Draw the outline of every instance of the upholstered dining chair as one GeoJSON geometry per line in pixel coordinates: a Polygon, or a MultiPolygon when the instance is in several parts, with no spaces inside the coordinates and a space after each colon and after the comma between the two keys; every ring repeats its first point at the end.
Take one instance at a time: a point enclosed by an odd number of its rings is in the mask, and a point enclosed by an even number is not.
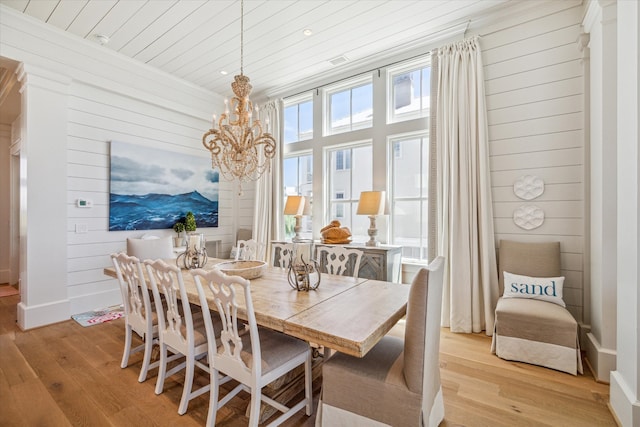
{"type": "Polygon", "coordinates": [[[311,350],[308,343],[275,331],[257,327],[250,289],[250,281],[238,276],[228,276],[218,270],[210,270],[196,269],[191,272],[195,280],[209,343],[209,361],[211,381],[210,399],[207,426],[215,426],[217,411],[241,391],[245,390],[251,394],[249,426],[258,426],[261,401],[283,413],[269,425],[279,425],[304,407],[308,416],[312,414],[311,350]],[[304,367],[305,398],[291,407],[288,407],[263,394],[262,388],[301,365],[304,367]],[[228,375],[240,383],[223,398],[219,400],[219,379],[220,375],[228,375]],[[221,345],[217,346],[211,337],[218,335],[215,324],[212,320],[210,308],[217,311],[212,317],[219,317],[222,328],[220,335],[221,345]],[[239,318],[239,301],[244,301],[246,319],[239,318]],[[242,319],[248,323],[248,333],[241,333],[238,327],[242,319]],[[208,307],[208,301],[213,301],[214,307],[208,307]]]}
{"type": "Polygon", "coordinates": [[[579,328],[576,320],[566,308],[561,293],[564,279],[561,275],[561,261],[560,242],[520,242],[501,239],[498,258],[500,297],[497,303],[495,313],[495,323],[491,351],[500,358],[543,366],[575,375],[583,372],[579,340],[579,328]],[[503,290],[515,288],[520,291],[513,296],[503,290]],[[505,284],[505,271],[512,282],[505,284]],[[526,293],[520,292],[523,286],[527,286],[526,293]],[[536,290],[540,290],[543,295],[536,295],[536,290]]]}
{"type": "Polygon", "coordinates": [[[271,262],[273,266],[283,268],[289,268],[290,258],[294,248],[293,243],[275,242],[271,242],[271,262]]]}
{"type": "Polygon", "coordinates": [[[321,272],[330,274],[357,277],[359,272],[360,264],[363,253],[362,250],[340,246],[327,246],[323,245],[316,248],[316,259],[320,266],[321,272]]]}
{"type": "Polygon", "coordinates": [[[255,260],[257,256],[258,250],[258,242],[252,238],[248,240],[237,240],[237,249],[236,253],[235,260],[255,260]]]}
{"type": "Polygon", "coordinates": [[[316,426],[437,426],[444,418],[444,406],[439,368],[439,350],[444,258],[439,256],[426,268],[419,270],[411,285],[407,307],[406,324],[404,339],[386,334],[362,359],[338,352],[324,363],[322,368],[323,382],[320,403],[318,408],[316,426]]]}
{"type": "Polygon", "coordinates": [[[123,300],[125,327],[125,344],[120,368],[126,368],[131,354],[144,350],[143,361],[138,380],[140,382],[145,382],[149,370],[158,366],[158,362],[151,363],[153,345],[158,343],[158,335],[157,316],[146,285],[142,267],[138,258],[122,253],[113,253],[111,257],[119,283],[123,300]],[[144,342],[138,346],[131,348],[133,331],[139,335],[144,342]]]}
{"type": "Polygon", "coordinates": [[[179,404],[178,413],[182,415],[186,413],[189,401],[209,390],[209,384],[193,391],[193,380],[196,366],[209,373],[209,368],[206,362],[207,348],[207,336],[199,309],[197,317],[193,315],[187,295],[181,270],[177,266],[167,264],[162,259],[156,260],[145,260],[145,264],[153,293],[158,319],[158,330],[160,351],[159,370],[155,390],[156,395],[162,393],[165,379],[184,369],[185,377],[181,399],[179,404]],[[167,363],[183,357],[184,361],[167,371],[167,363]]]}
{"type": "Polygon", "coordinates": [[[149,259],[164,259],[175,258],[175,254],[173,250],[172,236],[167,237],[162,237],[149,239],[139,238],[127,238],[127,254],[135,257],[142,261],[149,259]]]}

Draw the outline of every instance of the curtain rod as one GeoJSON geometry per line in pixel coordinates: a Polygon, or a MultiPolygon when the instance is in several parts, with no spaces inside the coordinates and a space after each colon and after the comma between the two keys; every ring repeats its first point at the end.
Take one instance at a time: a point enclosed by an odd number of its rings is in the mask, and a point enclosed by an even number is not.
{"type": "Polygon", "coordinates": [[[315,90],[318,94],[319,89],[346,80],[372,72],[378,70],[378,77],[381,76],[379,72],[381,68],[384,68],[415,59],[421,57],[427,56],[431,54],[431,52],[417,54],[408,58],[396,61],[361,72],[355,74],[344,78],[338,79],[332,81],[309,89],[303,90],[294,94],[281,98],[284,100],[295,97],[304,93],[309,92],[315,90]]]}

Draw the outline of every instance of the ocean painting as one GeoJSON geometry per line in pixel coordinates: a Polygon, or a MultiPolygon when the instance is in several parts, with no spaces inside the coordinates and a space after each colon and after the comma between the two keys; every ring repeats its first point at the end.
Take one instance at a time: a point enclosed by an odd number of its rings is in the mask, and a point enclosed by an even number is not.
{"type": "Polygon", "coordinates": [[[211,168],[211,160],[206,156],[200,157],[117,141],[111,141],[109,227],[109,231],[163,229],[172,228],[176,222],[183,221],[188,210],[194,213],[198,228],[218,227],[219,172],[211,168]]]}

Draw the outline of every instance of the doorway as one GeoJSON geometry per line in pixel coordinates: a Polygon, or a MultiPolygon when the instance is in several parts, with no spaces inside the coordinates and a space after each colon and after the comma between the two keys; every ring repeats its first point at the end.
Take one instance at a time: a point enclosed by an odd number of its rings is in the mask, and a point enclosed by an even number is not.
{"type": "MultiPolygon", "coordinates": [[[[16,70],[19,63],[0,56],[0,200],[0,284],[7,284],[15,289],[19,289],[20,275],[20,147],[21,140],[20,135],[21,95],[19,91],[19,85],[16,75],[16,70]]],[[[1,293],[10,293],[11,289],[4,288],[1,293]]]]}

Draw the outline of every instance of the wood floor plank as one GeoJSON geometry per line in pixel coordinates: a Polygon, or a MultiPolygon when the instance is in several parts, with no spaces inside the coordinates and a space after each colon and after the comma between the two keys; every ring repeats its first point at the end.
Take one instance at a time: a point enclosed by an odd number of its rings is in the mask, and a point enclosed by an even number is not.
{"type": "MultiPolygon", "coordinates": [[[[119,319],[104,324],[83,328],[72,320],[28,331],[20,331],[15,325],[15,309],[20,297],[0,297],[0,394],[3,404],[0,414],[0,425],[15,426],[55,425],[92,426],[156,426],[177,425],[189,427],[205,425],[208,407],[208,393],[190,402],[187,414],[180,416],[177,412],[185,375],[181,373],[167,379],[164,392],[158,396],[154,392],[158,369],[150,369],[147,381],[138,383],[142,353],[133,355],[127,368],[120,368],[124,339],[124,319],[119,319]]],[[[503,360],[490,353],[491,338],[483,334],[454,334],[444,327],[441,334],[440,361],[445,407],[444,427],[515,427],[539,426],[566,427],[615,426],[615,422],[607,407],[609,396],[609,385],[595,382],[589,374],[575,376],[536,366],[503,360]]],[[[249,422],[245,414],[250,395],[242,393],[219,411],[216,425],[228,427],[244,427],[249,422]]],[[[307,417],[300,411],[282,425],[289,427],[313,427],[316,416],[307,417]]],[[[208,374],[196,371],[196,384],[208,383],[208,374]]],[[[317,405],[321,382],[314,383],[314,410],[317,405]]],[[[221,395],[226,394],[235,384],[229,383],[222,386],[221,395]]],[[[134,337],[134,345],[142,342],[134,337]]]]}

